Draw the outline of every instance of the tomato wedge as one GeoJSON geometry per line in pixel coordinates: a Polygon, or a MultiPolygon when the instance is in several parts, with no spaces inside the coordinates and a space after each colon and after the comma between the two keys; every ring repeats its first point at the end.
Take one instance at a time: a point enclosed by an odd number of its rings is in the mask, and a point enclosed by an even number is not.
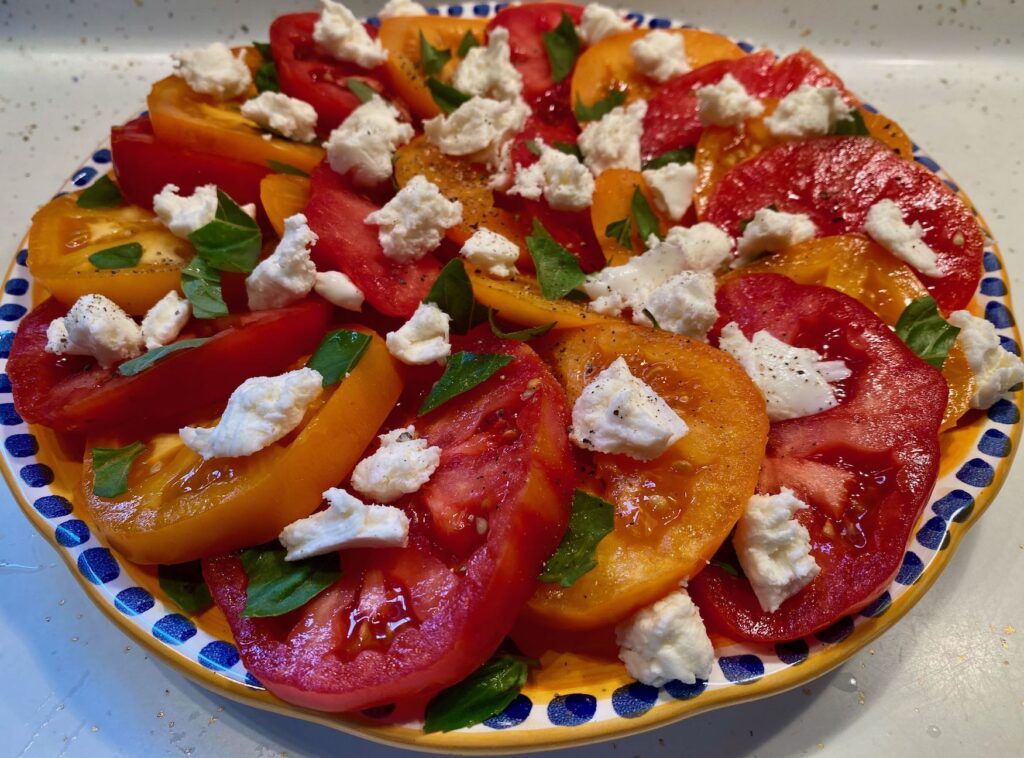
{"type": "Polygon", "coordinates": [[[260,182],[260,199],[270,224],[279,238],[284,234],[284,220],[292,215],[303,212],[308,203],[310,194],[310,181],[307,177],[285,174],[270,174],[260,182]]]}
{"type": "Polygon", "coordinates": [[[231,555],[204,562],[204,574],[215,600],[227,618],[247,668],[272,692],[288,702],[325,711],[351,711],[429,694],[464,678],[495,651],[528,598],[544,561],[560,542],[568,520],[573,468],[566,430],[568,414],[564,393],[535,353],[525,345],[485,338],[461,340],[459,349],[510,354],[515,358],[500,375],[415,422],[419,434],[442,449],[441,465],[423,490],[398,501],[411,518],[408,548],[351,550],[340,553],[343,579],[302,608],[282,618],[242,618],[247,580],[239,559],[231,555]]]}
{"type": "Polygon", "coordinates": [[[775,274],[754,274],[727,283],[718,290],[719,321],[711,335],[714,341],[721,326],[734,320],[748,337],[762,328],[788,344],[814,349],[830,360],[843,359],[853,374],[840,385],[842,400],[837,407],[813,416],[773,423],[758,491],[771,495],[787,486],[811,506],[796,516],[811,534],[811,551],[822,570],[814,581],[771,614],[762,610],[748,582],[712,564],[690,581],[689,591],[709,628],[735,639],[770,643],[809,635],[864,607],[886,587],[900,567],[907,541],[935,482],[939,460],[938,432],[947,398],[946,382],[938,371],[914,355],[887,325],[854,299],[829,288],[801,285],[775,274]]]}

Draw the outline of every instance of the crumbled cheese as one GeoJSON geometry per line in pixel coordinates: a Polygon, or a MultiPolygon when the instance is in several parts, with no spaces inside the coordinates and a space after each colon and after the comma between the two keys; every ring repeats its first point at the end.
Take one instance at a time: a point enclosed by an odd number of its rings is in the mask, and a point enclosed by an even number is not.
{"type": "Polygon", "coordinates": [[[519,246],[507,238],[488,229],[481,227],[464,244],[459,253],[474,265],[480,268],[491,276],[499,278],[508,278],[517,272],[515,266],[520,254],[519,246]]]}
{"type": "Polygon", "coordinates": [[[507,191],[513,181],[514,170],[518,167],[513,165],[512,154],[512,140],[506,140],[501,146],[498,151],[497,161],[493,167],[493,172],[488,180],[488,188],[494,191],[507,191]]]}
{"type": "Polygon", "coordinates": [[[287,551],[285,561],[296,561],[341,550],[363,548],[405,547],[408,543],[409,519],[403,511],[394,507],[384,505],[366,504],[342,489],[332,488],[322,493],[328,504],[327,508],[290,524],[283,529],[278,540],[287,551]]]}
{"type": "Polygon", "coordinates": [[[321,0],[322,11],[314,26],[312,37],[322,51],[338,60],[351,62],[363,68],[373,68],[385,62],[388,56],[379,39],[372,38],[364,26],[347,7],[331,0],[321,0]]]}
{"type": "Polygon", "coordinates": [[[924,231],[918,220],[911,225],[905,224],[900,207],[894,201],[886,199],[875,203],[869,210],[864,223],[864,230],[868,235],[898,258],[926,276],[939,278],[945,275],[939,266],[936,252],[922,240],[924,231]]]}
{"type": "Polygon", "coordinates": [[[681,34],[662,30],[653,30],[631,44],[629,50],[638,70],[645,75],[660,83],[679,75],[690,71],[685,50],[684,39],[681,34]]]}
{"type": "Polygon", "coordinates": [[[316,272],[314,287],[315,292],[332,304],[347,310],[356,311],[361,311],[365,298],[362,292],[347,275],[338,271],[316,272]]]}
{"type": "Polygon", "coordinates": [[[835,87],[817,87],[803,83],[798,89],[785,96],[778,104],[774,112],[764,120],[772,136],[799,139],[826,135],[833,131],[838,121],[852,119],[852,109],[843,99],[842,93],[835,87]]]}
{"type": "Polygon", "coordinates": [[[261,127],[288,139],[307,143],[316,140],[315,128],[317,121],[317,114],[312,105],[299,99],[278,92],[264,91],[259,95],[243,103],[240,110],[242,116],[253,121],[261,127]]]}
{"type": "Polygon", "coordinates": [[[362,186],[374,186],[390,178],[393,171],[393,153],[400,146],[409,142],[415,134],[412,126],[399,120],[399,113],[395,107],[377,96],[353,110],[340,125],[333,130],[324,144],[329,165],[339,174],[350,172],[356,184],[362,186]]]}
{"type": "Polygon", "coordinates": [[[718,317],[716,306],[716,281],[714,275],[709,272],[684,271],[674,276],[666,282],[652,290],[645,300],[645,310],[652,315],[661,329],[702,341],[706,339],[707,333],[718,317]]]}
{"type": "Polygon", "coordinates": [[[161,222],[176,236],[187,239],[188,235],[214,220],[218,205],[217,186],[210,184],[196,187],[191,196],[178,196],[179,188],[173,184],[167,184],[153,199],[154,212],[161,222]]]}
{"type": "Polygon", "coordinates": [[[421,175],[416,175],[387,203],[378,210],[371,213],[364,219],[365,223],[379,226],[378,237],[385,256],[399,263],[406,263],[421,258],[438,247],[446,230],[460,223],[462,219],[462,204],[457,201],[449,201],[434,184],[421,175]]]}
{"type": "Polygon", "coordinates": [[[318,238],[308,225],[305,215],[300,213],[285,218],[283,235],[272,254],[258,264],[245,280],[249,307],[253,311],[281,308],[304,298],[313,288],[316,278],[316,269],[310,257],[310,250],[318,238]]]}
{"type": "Polygon", "coordinates": [[[536,200],[543,196],[554,210],[577,211],[590,206],[595,186],[594,175],[575,156],[550,147],[538,139],[537,144],[541,151],[538,160],[528,166],[517,165],[514,184],[507,190],[508,194],[513,194],[536,200]]]}
{"type": "Polygon", "coordinates": [[[452,350],[449,340],[450,332],[450,316],[433,303],[421,303],[410,319],[397,330],[386,335],[386,344],[389,351],[393,356],[404,363],[412,365],[421,365],[433,363],[443,363],[452,350]]]}
{"type": "Polygon", "coordinates": [[[497,26],[489,32],[486,46],[471,48],[453,72],[452,85],[458,90],[467,94],[503,101],[515,101],[519,98],[522,88],[522,74],[512,65],[508,31],[505,27],[497,26]]]}
{"type": "Polygon", "coordinates": [[[576,32],[587,46],[593,45],[605,38],[614,34],[630,31],[634,28],[632,23],[621,16],[618,12],[611,8],[597,3],[589,3],[584,8],[579,25],[576,32]]]}
{"type": "Polygon", "coordinates": [[[448,115],[441,115],[423,122],[424,134],[447,155],[466,157],[472,161],[486,164],[493,169],[498,167],[501,162],[502,149],[507,141],[521,130],[530,114],[530,107],[521,99],[507,102],[474,96],[448,115]]]}
{"type": "Polygon", "coordinates": [[[422,5],[411,0],[389,0],[380,10],[377,15],[379,19],[385,19],[399,17],[404,17],[423,16],[428,14],[427,9],[422,5]]]}
{"type": "Polygon", "coordinates": [[[772,422],[813,415],[837,406],[840,402],[831,383],[842,381],[850,376],[851,372],[842,360],[827,361],[813,349],[795,347],[781,341],[765,330],[759,330],[749,340],[734,321],[722,328],[719,348],[728,353],[741,365],[765,397],[768,417],[772,422]]]}
{"type": "Polygon", "coordinates": [[[172,290],[151,307],[145,315],[140,325],[146,348],[150,350],[170,343],[174,341],[188,322],[191,316],[191,305],[190,301],[178,295],[176,291],[172,290]]]}
{"type": "Polygon", "coordinates": [[[213,458],[248,456],[281,439],[299,426],[310,404],[321,394],[323,378],[315,369],[303,368],[272,377],[253,377],[246,380],[231,394],[221,418],[214,427],[183,427],[178,431],[182,442],[206,460],[213,458]]]}
{"type": "Polygon", "coordinates": [[[252,84],[251,72],[244,61],[244,51],[239,51],[236,57],[224,43],[216,42],[206,48],[181,50],[171,55],[174,62],[174,74],[183,79],[193,91],[222,100],[236,97],[244,93],[252,84]]]}
{"type": "Polygon", "coordinates": [[[795,517],[796,512],[809,507],[787,488],[783,488],[778,495],[755,495],[751,497],[736,527],[733,542],[739,562],[763,610],[768,613],[774,613],[784,601],[802,590],[818,575],[820,568],[810,551],[810,536],[808,530],[795,517]]]}
{"type": "Polygon", "coordinates": [[[994,325],[985,319],[974,316],[967,311],[962,310],[951,313],[948,322],[961,329],[956,340],[963,350],[969,366],[974,376],[976,389],[971,402],[972,407],[980,409],[989,408],[1009,390],[1024,380],[1024,364],[1019,357],[1003,348],[994,325]]]}
{"type": "Polygon", "coordinates": [[[640,142],[643,132],[643,120],[647,110],[647,103],[643,100],[637,100],[627,106],[618,106],[603,116],[600,120],[588,123],[583,129],[578,139],[578,144],[584,156],[584,161],[595,176],[610,168],[622,168],[637,171],[641,170],[641,155],[640,142]]]}
{"type": "Polygon", "coordinates": [[[86,355],[94,357],[101,367],[107,368],[140,355],[143,350],[144,340],[141,328],[123,309],[105,296],[97,294],[87,294],[79,298],[63,318],[56,319],[48,326],[46,352],[59,354],[86,355]]]}
{"type": "Polygon", "coordinates": [[[621,454],[637,460],[653,460],[690,431],[686,424],[661,396],[642,380],[634,376],[623,358],[619,357],[587,384],[573,406],[570,439],[581,447],[599,452],[621,454]]]}
{"type": "Polygon", "coordinates": [[[704,86],[697,89],[698,113],[701,123],[706,126],[718,125],[723,126],[738,126],[748,119],[757,117],[763,113],[764,107],[760,100],[751,96],[741,83],[731,74],[726,73],[718,83],[704,86]]]}
{"type": "Polygon", "coordinates": [[[733,264],[734,269],[762,253],[767,252],[775,252],[814,238],[819,230],[807,214],[794,214],[776,211],[769,208],[764,208],[757,211],[748,223],[737,243],[738,258],[733,264]]]}
{"type": "Polygon", "coordinates": [[[679,589],[640,611],[616,627],[616,640],[620,647],[619,656],[631,676],[642,683],[654,687],[660,687],[673,680],[688,684],[709,679],[714,661],[714,650],[697,607],[684,589],[679,589]]]}
{"type": "Polygon", "coordinates": [[[380,446],[373,454],[360,461],[353,470],[351,477],[352,487],[362,494],[382,503],[392,503],[404,495],[416,492],[428,481],[440,464],[442,448],[429,445],[428,440],[417,437],[415,427],[407,426],[379,436],[380,446]]]}
{"type": "Polygon", "coordinates": [[[644,170],[641,175],[652,191],[656,207],[673,221],[678,222],[690,207],[697,178],[697,169],[695,164],[691,162],[686,164],[671,163],[660,168],[644,170]]]}

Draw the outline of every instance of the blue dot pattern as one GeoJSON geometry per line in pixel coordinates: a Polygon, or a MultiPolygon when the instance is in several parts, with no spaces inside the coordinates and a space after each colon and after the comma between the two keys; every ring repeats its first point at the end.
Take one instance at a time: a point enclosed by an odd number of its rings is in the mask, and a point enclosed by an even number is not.
{"type": "Polygon", "coordinates": [[[77,567],[82,575],[93,584],[100,585],[108,583],[116,579],[120,574],[120,566],[107,548],[95,547],[87,549],[80,553],[77,562],[77,567]]]}
{"type": "Polygon", "coordinates": [[[548,717],[552,724],[559,726],[577,726],[589,722],[595,715],[597,702],[594,696],[587,694],[575,693],[569,695],[557,696],[549,703],[547,711],[548,717]]]}
{"type": "Polygon", "coordinates": [[[649,27],[653,29],[668,29],[671,25],[671,21],[667,19],[661,18],[652,18],[649,22],[649,27]]]}
{"type": "Polygon", "coordinates": [[[870,618],[875,618],[883,614],[891,606],[892,600],[890,593],[886,591],[862,610],[860,615],[870,618]]]}
{"type": "Polygon", "coordinates": [[[0,394],[10,394],[12,391],[12,387],[9,376],[6,374],[0,374],[0,394]]]}
{"type": "Polygon", "coordinates": [[[463,9],[461,5],[453,5],[448,7],[448,15],[452,17],[461,17],[463,14],[463,9]]]}
{"type": "Polygon", "coordinates": [[[87,166],[78,170],[72,177],[71,182],[77,187],[84,187],[87,185],[97,176],[98,172],[94,167],[87,166]]]}
{"type": "Polygon", "coordinates": [[[915,155],[914,158],[917,162],[934,173],[937,173],[941,170],[938,164],[932,159],[926,156],[920,155],[915,155]]]}
{"type": "Polygon", "coordinates": [[[173,613],[165,616],[157,621],[153,626],[152,632],[156,638],[169,645],[180,645],[193,637],[197,632],[196,626],[187,618],[177,613],[173,613]]]}
{"type": "Polygon", "coordinates": [[[28,251],[27,249],[23,249],[19,251],[16,257],[17,262],[22,266],[27,266],[28,251]]]}
{"type": "Polygon", "coordinates": [[[940,549],[942,545],[947,532],[947,523],[945,519],[940,516],[933,516],[924,523],[917,532],[916,538],[919,544],[929,549],[934,550],[940,549]]]}
{"type": "Polygon", "coordinates": [[[723,674],[728,681],[736,684],[749,683],[755,681],[764,675],[765,670],[763,661],[757,655],[747,654],[720,657],[718,662],[723,674]]]}
{"type": "Polygon", "coordinates": [[[244,682],[246,685],[255,689],[265,689],[259,680],[250,673],[246,672],[244,682]]]}
{"type": "Polygon", "coordinates": [[[478,17],[486,17],[490,15],[490,8],[489,4],[475,4],[473,7],[473,14],[478,17]]]}
{"type": "Polygon", "coordinates": [[[993,272],[1001,270],[1002,266],[997,256],[992,251],[985,251],[983,255],[983,267],[986,272],[993,272]]]}
{"type": "Polygon", "coordinates": [[[994,469],[989,463],[979,458],[974,458],[963,464],[956,474],[956,478],[964,483],[975,487],[982,488],[988,486],[994,479],[994,469]]]}
{"type": "Polygon", "coordinates": [[[1009,400],[1001,399],[989,408],[987,415],[990,420],[1002,424],[1017,424],[1020,420],[1020,416],[1018,408],[1009,400]]]}
{"type": "Polygon", "coordinates": [[[988,296],[1003,296],[1007,294],[1007,290],[1001,279],[994,277],[986,277],[981,281],[980,288],[981,293],[988,296]]]}
{"type": "Polygon", "coordinates": [[[5,439],[4,446],[9,455],[15,458],[23,458],[35,455],[39,451],[39,446],[33,434],[15,434],[5,439]]]}
{"type": "Polygon", "coordinates": [[[985,431],[978,443],[978,449],[983,453],[995,457],[1006,457],[1010,455],[1012,444],[1010,438],[1000,430],[990,429],[985,431]]]}
{"type": "Polygon", "coordinates": [[[849,617],[844,617],[829,627],[816,633],[815,636],[822,642],[826,644],[835,644],[847,638],[853,631],[854,627],[853,620],[849,617]]]}
{"type": "Polygon", "coordinates": [[[5,285],[5,292],[11,295],[20,296],[26,294],[29,288],[29,283],[26,279],[20,278],[14,278],[7,281],[5,285]]]}
{"type": "Polygon", "coordinates": [[[974,500],[970,494],[963,490],[958,489],[952,491],[932,504],[932,510],[934,513],[948,521],[957,519],[958,515],[973,506],[974,500]]]}
{"type": "Polygon", "coordinates": [[[0,332],[0,358],[9,358],[10,350],[14,337],[14,332],[8,331],[0,332]]]}
{"type": "Polygon", "coordinates": [[[44,517],[50,519],[62,517],[71,513],[73,509],[71,503],[64,497],[53,495],[48,495],[36,499],[33,504],[34,508],[44,517]]]}
{"type": "Polygon", "coordinates": [[[805,640],[797,640],[788,642],[775,644],[775,652],[778,658],[784,663],[788,665],[797,665],[805,661],[809,655],[809,647],[805,640]]]}
{"type": "Polygon", "coordinates": [[[485,720],[484,725],[492,729],[501,730],[517,726],[525,721],[532,711],[533,705],[532,701],[527,695],[519,694],[502,712],[485,720]]]}
{"type": "Polygon", "coordinates": [[[54,474],[52,470],[44,464],[29,464],[21,468],[19,475],[26,485],[35,488],[47,486],[54,481],[54,474]]]}
{"type": "Polygon", "coordinates": [[[696,679],[694,683],[685,683],[678,680],[671,680],[664,685],[664,689],[669,696],[677,700],[687,700],[695,698],[705,691],[707,685],[707,681],[702,679],[696,679]]]}
{"type": "Polygon", "coordinates": [[[0,405],[0,424],[7,426],[15,426],[22,423],[22,418],[18,414],[13,403],[4,403],[0,405]]]}
{"type": "Polygon", "coordinates": [[[106,148],[95,151],[91,159],[96,163],[101,164],[111,163],[112,155],[110,150],[106,148]]]}
{"type": "Polygon", "coordinates": [[[907,552],[904,556],[903,562],[895,579],[896,583],[904,585],[911,585],[919,579],[924,569],[924,565],[920,557],[915,552],[907,552]]]}
{"type": "Polygon", "coordinates": [[[1018,356],[1021,356],[1020,348],[1016,342],[1011,338],[1004,335],[999,335],[1000,343],[1001,347],[1008,352],[1018,356]]]}
{"type": "Polygon", "coordinates": [[[115,607],[122,613],[127,616],[136,616],[145,613],[154,607],[155,601],[152,595],[147,591],[140,587],[129,587],[118,593],[115,598],[115,607]]]}
{"type": "Polygon", "coordinates": [[[991,301],[986,304],[985,311],[985,318],[990,322],[998,329],[1010,328],[1016,324],[1012,315],[1006,306],[996,301],[991,301]]]}
{"type": "Polygon", "coordinates": [[[658,688],[636,682],[618,687],[613,693],[611,700],[613,708],[616,714],[623,718],[635,718],[649,711],[654,705],[658,697],[658,688]]]}
{"type": "Polygon", "coordinates": [[[7,303],[0,306],[0,320],[11,322],[19,320],[27,313],[27,308],[19,304],[7,303]]]}
{"type": "Polygon", "coordinates": [[[205,667],[216,671],[230,669],[239,662],[240,657],[235,645],[218,639],[204,646],[200,651],[198,658],[199,662],[205,667]]]}
{"type": "Polygon", "coordinates": [[[55,531],[55,537],[59,544],[67,548],[77,547],[89,541],[91,536],[89,528],[83,521],[76,519],[72,519],[59,524],[55,531]]]}

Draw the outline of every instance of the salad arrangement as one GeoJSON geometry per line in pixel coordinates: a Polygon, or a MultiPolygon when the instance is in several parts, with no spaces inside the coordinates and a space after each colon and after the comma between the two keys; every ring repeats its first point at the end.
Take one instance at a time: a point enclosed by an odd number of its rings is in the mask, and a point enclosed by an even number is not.
{"type": "Polygon", "coordinates": [[[541,652],[567,638],[618,657],[632,678],[653,687],[708,679],[716,652],[730,641],[784,642],[812,634],[872,602],[890,582],[938,471],[943,434],[1024,380],[1024,365],[969,308],[980,278],[982,234],[971,212],[940,179],[910,159],[911,143],[896,123],[868,110],[811,54],[748,53],[723,37],[693,29],[639,30],[609,8],[546,3],[505,8],[491,19],[439,18],[412,2],[389,1],[377,26],[362,24],[341,4],[324,0],[321,12],[283,15],[270,26],[269,43],[233,51],[221,44],[175,54],[175,74],[153,85],[146,115],[111,130],[114,175],[44,206],[33,219],[27,265],[51,295],[21,322],[7,366],[19,415],[54,430],[82,457],[82,500],[105,539],[130,561],[160,565],[161,585],[189,613],[215,602],[227,619],[246,667],[278,698],[316,710],[352,712],[392,705],[394,718],[423,718],[425,731],[455,730],[493,717],[515,699],[541,652]]]}

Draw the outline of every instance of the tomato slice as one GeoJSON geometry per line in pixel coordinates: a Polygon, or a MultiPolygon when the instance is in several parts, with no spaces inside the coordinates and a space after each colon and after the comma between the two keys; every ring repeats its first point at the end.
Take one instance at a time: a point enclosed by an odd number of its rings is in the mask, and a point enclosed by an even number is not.
{"type": "Polygon", "coordinates": [[[939,279],[918,275],[945,314],[967,306],[976,291],[980,277],[983,242],[981,230],[970,209],[936,175],[915,162],[902,159],[878,141],[867,137],[829,137],[779,144],[734,167],[717,183],[708,203],[706,219],[739,237],[741,223],[760,209],[774,204],[780,211],[809,214],[822,237],[860,231],[870,207],[884,198],[897,202],[908,222],[919,221],[925,229],[924,240],[937,254],[939,267],[947,273],[939,279]]]}
{"type": "Polygon", "coordinates": [[[641,173],[625,169],[606,169],[596,179],[591,214],[592,229],[603,251],[608,264],[612,266],[624,264],[639,251],[645,250],[646,241],[640,239],[635,223],[631,222],[630,247],[625,246],[616,239],[605,234],[609,225],[623,219],[632,219],[632,199],[635,191],[638,187],[658,219],[660,232],[665,233],[672,224],[658,209],[651,191],[641,173]]]}
{"type": "Polygon", "coordinates": [[[541,585],[529,604],[530,617],[552,627],[590,629],[612,624],[661,597],[701,570],[734,526],[756,486],[769,425],[762,396],[737,363],[723,353],[704,344],[661,331],[621,323],[597,325],[558,333],[546,340],[543,350],[573,403],[591,377],[622,355],[633,373],[653,387],[688,424],[690,432],[655,461],[639,462],[620,455],[579,453],[581,487],[615,504],[615,529],[599,543],[596,553],[597,566],[568,588],[549,584],[541,585]]]}
{"type": "Polygon", "coordinates": [[[284,220],[292,215],[303,212],[309,202],[310,190],[310,182],[307,177],[285,174],[270,174],[260,182],[260,199],[270,224],[279,238],[284,235],[284,220]]]}
{"type": "Polygon", "coordinates": [[[193,321],[181,338],[203,336],[201,330],[222,328],[199,347],[176,352],[135,376],[120,376],[115,369],[100,369],[92,359],[79,356],[59,356],[45,352],[47,327],[53,319],[66,315],[68,309],[52,297],[39,305],[23,320],[15,336],[6,370],[11,380],[15,409],[25,420],[65,432],[144,434],[177,429],[188,422],[209,416],[211,408],[224,401],[240,383],[251,376],[280,374],[301,356],[313,352],[325,330],[332,307],[317,297],[290,307],[230,317],[213,324],[193,321]]]}
{"type": "Polygon", "coordinates": [[[708,627],[733,639],[773,642],[806,636],[865,606],[887,586],[900,567],[907,541],[934,484],[939,462],[938,430],[947,400],[947,385],[938,371],[914,355],[884,322],[855,300],[830,288],[797,284],[775,274],[754,274],[727,283],[718,290],[719,321],[711,338],[728,322],[735,321],[748,337],[762,328],[788,344],[814,349],[830,360],[844,359],[853,376],[840,385],[842,396],[839,406],[817,415],[772,423],[759,490],[769,495],[787,486],[811,506],[796,516],[811,534],[811,551],[822,570],[814,581],[771,614],[763,612],[746,578],[733,576],[712,564],[690,581],[689,590],[708,627]]]}
{"type": "Polygon", "coordinates": [[[440,466],[423,490],[398,501],[412,521],[407,549],[361,549],[341,552],[342,580],[301,609],[279,619],[244,618],[246,577],[239,560],[232,555],[204,562],[204,573],[216,602],[225,613],[246,666],[270,691],[288,702],[325,711],[351,711],[428,694],[463,679],[497,648],[528,598],[544,561],[560,542],[568,520],[573,468],[566,430],[568,414],[564,393],[535,353],[525,345],[484,338],[463,340],[458,348],[511,354],[516,358],[500,375],[415,422],[419,434],[442,449],[440,466]]]}

